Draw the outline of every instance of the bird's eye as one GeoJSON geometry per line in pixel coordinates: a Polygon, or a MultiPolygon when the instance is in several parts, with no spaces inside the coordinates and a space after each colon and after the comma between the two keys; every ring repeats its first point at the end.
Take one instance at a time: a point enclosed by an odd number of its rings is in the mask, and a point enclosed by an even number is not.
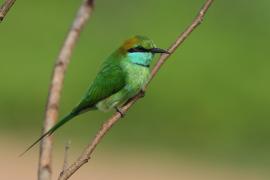
{"type": "Polygon", "coordinates": [[[149,50],[144,48],[145,47],[140,46],[136,46],[138,47],[131,48],[127,51],[131,53],[136,52],[149,52],[149,50]]]}

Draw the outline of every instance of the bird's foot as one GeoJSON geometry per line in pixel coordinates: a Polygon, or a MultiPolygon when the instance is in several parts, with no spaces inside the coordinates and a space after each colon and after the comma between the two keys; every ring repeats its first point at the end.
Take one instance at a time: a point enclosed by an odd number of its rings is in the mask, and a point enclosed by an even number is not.
{"type": "Polygon", "coordinates": [[[125,114],[125,113],[121,111],[117,106],[116,108],[115,108],[117,112],[121,115],[121,118],[124,118],[125,114]]]}
{"type": "Polygon", "coordinates": [[[143,89],[141,89],[140,92],[139,92],[141,97],[144,97],[145,95],[145,90],[143,89]]]}

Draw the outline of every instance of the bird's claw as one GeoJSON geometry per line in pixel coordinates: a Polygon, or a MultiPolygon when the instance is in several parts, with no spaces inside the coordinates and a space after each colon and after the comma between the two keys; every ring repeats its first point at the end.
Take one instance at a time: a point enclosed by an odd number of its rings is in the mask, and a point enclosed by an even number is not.
{"type": "Polygon", "coordinates": [[[145,96],[145,90],[141,89],[140,92],[140,96],[143,97],[145,96]]]}
{"type": "Polygon", "coordinates": [[[116,108],[115,108],[117,112],[121,115],[121,118],[124,118],[125,114],[125,113],[121,111],[117,106],[116,108]]]}

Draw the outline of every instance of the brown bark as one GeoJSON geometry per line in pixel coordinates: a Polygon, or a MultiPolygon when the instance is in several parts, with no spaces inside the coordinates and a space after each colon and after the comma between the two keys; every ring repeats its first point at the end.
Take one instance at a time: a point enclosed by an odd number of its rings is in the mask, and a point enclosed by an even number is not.
{"type": "MultiPolygon", "coordinates": [[[[46,107],[45,117],[42,134],[48,131],[55,123],[58,117],[58,111],[60,96],[63,84],[65,72],[68,65],[75,45],[84,26],[92,13],[94,4],[94,0],[83,0],[83,2],[79,9],[76,17],[65,40],[56,62],[53,73],[46,107]]],[[[39,163],[38,174],[38,180],[50,180],[52,172],[51,166],[52,156],[52,135],[44,138],[41,142],[40,149],[39,163]]]]}
{"type": "Polygon", "coordinates": [[[3,21],[3,20],[8,12],[15,2],[17,0],[5,0],[5,1],[0,8],[0,22],[3,21]]]}

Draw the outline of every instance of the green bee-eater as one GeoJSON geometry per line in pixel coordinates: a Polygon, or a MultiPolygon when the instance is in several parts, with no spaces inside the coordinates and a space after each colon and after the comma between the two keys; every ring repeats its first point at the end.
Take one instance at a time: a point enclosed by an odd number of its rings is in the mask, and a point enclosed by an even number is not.
{"type": "Polygon", "coordinates": [[[132,97],[139,93],[147,83],[150,73],[150,65],[156,53],[170,53],[167,51],[156,47],[156,46],[152,40],[143,36],[135,36],[125,41],[124,44],[109,56],[102,65],[100,70],[92,83],[78,105],[67,115],[60,120],[48,131],[33,143],[23,154],[29,150],[42,139],[46,136],[51,134],[68,121],[78,115],[90,110],[95,110],[108,111],[114,108],[123,115],[118,108],[124,104],[132,97]]]}

